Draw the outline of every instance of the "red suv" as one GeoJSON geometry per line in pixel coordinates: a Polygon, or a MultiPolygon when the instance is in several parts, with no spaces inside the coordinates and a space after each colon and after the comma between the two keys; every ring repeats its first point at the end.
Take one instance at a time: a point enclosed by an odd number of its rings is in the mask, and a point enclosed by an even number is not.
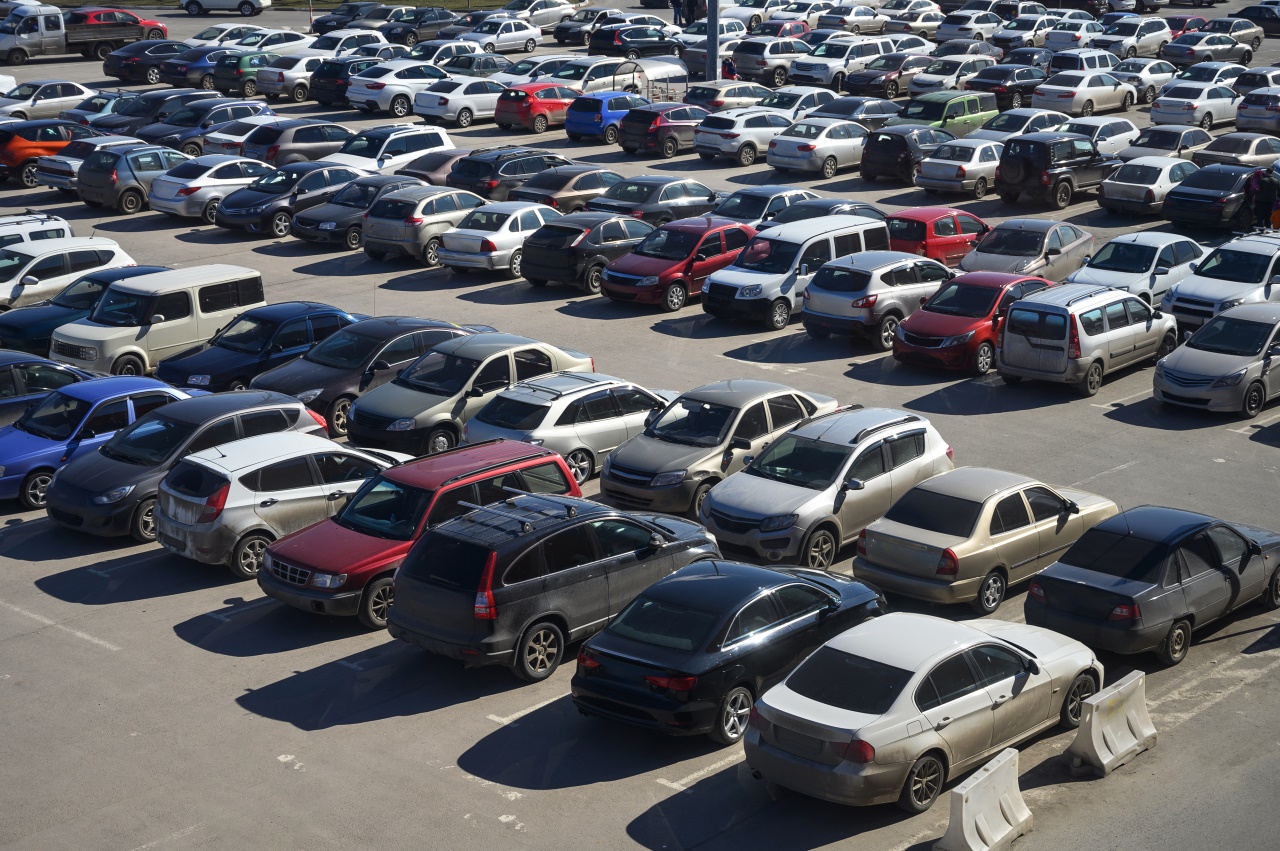
{"type": "Polygon", "coordinates": [[[630,252],[608,264],[603,275],[601,293],[611,300],[660,305],[666,312],[680,311],[690,297],[699,298],[705,279],[713,273],[731,264],[756,232],[752,227],[726,218],[710,216],[684,218],[666,224],[651,233],[630,252]]]}
{"type": "Polygon", "coordinates": [[[962,210],[944,207],[921,207],[904,211],[887,217],[891,249],[927,257],[954,268],[990,228],[984,221],[962,210]]]}
{"type": "Polygon", "coordinates": [[[582,94],[578,90],[552,83],[524,83],[507,88],[499,97],[495,109],[495,123],[502,129],[518,126],[539,133],[544,132],[551,124],[564,125],[570,104],[582,94]]]}
{"type": "Polygon", "coordinates": [[[1042,278],[995,272],[973,272],[958,276],[947,282],[917,310],[899,325],[892,345],[893,357],[900,362],[954,369],[967,369],[978,375],[985,375],[994,363],[996,342],[1008,307],[1019,299],[1054,284],[1042,278]]]}
{"type": "Polygon", "coordinates": [[[389,468],[365,483],[337,515],[279,540],[269,547],[257,579],[265,594],[302,610],[330,615],[355,616],[369,629],[383,629],[394,597],[393,573],[418,538],[429,528],[468,512],[471,506],[492,504],[511,497],[512,491],[582,496],[579,488],[560,454],[525,443],[499,439],[460,447],[389,468]]]}

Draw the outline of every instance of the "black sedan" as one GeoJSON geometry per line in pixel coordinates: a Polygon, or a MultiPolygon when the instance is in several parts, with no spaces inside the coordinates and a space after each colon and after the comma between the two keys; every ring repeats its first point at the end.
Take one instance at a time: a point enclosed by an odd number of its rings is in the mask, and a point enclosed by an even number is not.
{"type": "Polygon", "coordinates": [[[423,181],[406,175],[370,175],[351,181],[327,202],[310,208],[303,213],[295,213],[291,223],[290,235],[308,242],[319,243],[336,243],[350,250],[357,250],[361,247],[363,218],[376,200],[386,194],[399,189],[423,185],[423,181]]]}
{"type": "Polygon", "coordinates": [[[95,271],[70,284],[50,300],[11,310],[0,315],[0,349],[26,352],[42,358],[50,351],[52,333],[58,327],[86,318],[93,310],[109,285],[115,281],[170,270],[162,266],[131,266],[95,271]]]}
{"type": "Polygon", "coordinates": [[[565,216],[543,225],[524,241],[522,273],[532,286],[543,286],[550,281],[575,283],[591,294],[599,294],[605,265],[629,252],[653,230],[653,226],[626,214],[603,212],[579,212],[565,216]]]}
{"type": "Polygon", "coordinates": [[[459,326],[446,321],[394,316],[365,319],[347,326],[295,360],[258,375],[251,383],[252,388],[275,391],[297,398],[326,419],[331,437],[346,436],[350,404],[361,395],[393,379],[401,369],[436,345],[456,337],[493,329],[486,326],[459,326]]]}
{"type": "Polygon", "coordinates": [[[289,236],[293,214],[326,202],[348,183],[363,175],[351,167],[322,162],[298,162],[276,169],[243,188],[230,193],[218,206],[215,223],[220,227],[231,229],[243,229],[253,233],[279,238],[289,236]]]}
{"type": "Polygon", "coordinates": [[[342,2],[331,12],[316,18],[312,22],[312,31],[318,35],[323,35],[329,32],[345,28],[349,23],[360,18],[380,5],[378,2],[342,2]]]}
{"type": "Polygon", "coordinates": [[[664,31],[655,26],[619,24],[599,28],[592,33],[588,46],[588,55],[622,56],[629,59],[661,55],[679,56],[681,46],[679,42],[668,37],[664,31]]]}
{"type": "Polygon", "coordinates": [[[999,64],[1022,65],[1037,68],[1043,71],[1047,72],[1054,53],[1051,49],[1040,47],[1022,47],[1010,51],[999,60],[999,64]]]}
{"type": "Polygon", "coordinates": [[[1126,654],[1154,652],[1166,666],[1183,661],[1191,643],[1192,633],[1260,598],[1269,610],[1280,608],[1280,533],[1174,508],[1142,506],[1107,519],[1085,532],[1058,561],[1047,568],[1031,583],[1024,606],[1027,624],[1048,628],[1095,647],[1126,654]]]}
{"type": "Polygon", "coordinates": [[[1227,17],[1245,19],[1261,27],[1267,36],[1280,35],[1280,11],[1273,6],[1251,5],[1229,14],[1227,17]]]}
{"type": "Polygon", "coordinates": [[[203,389],[212,392],[247,389],[252,379],[261,373],[295,359],[339,330],[356,322],[358,318],[330,305],[312,302],[294,301],[276,303],[246,311],[237,317],[206,343],[167,358],[158,365],[156,377],[175,387],[203,389]]]}
{"type": "Polygon", "coordinates": [[[687,566],[650,586],[620,613],[611,625],[582,646],[571,686],[572,698],[579,711],[675,735],[706,734],[721,744],[734,744],[744,735],[751,706],[759,695],[788,674],[807,655],[830,638],[886,610],[884,598],[875,589],[841,575],[800,568],[767,568],[722,561],[706,561],[687,566]]]}
{"type": "Polygon", "coordinates": [[[721,200],[721,195],[697,181],[671,176],[646,175],[620,181],[603,194],[586,205],[586,210],[621,213],[657,225],[683,218],[708,214],[721,200]]]}
{"type": "Polygon", "coordinates": [[[153,85],[161,82],[160,67],[162,63],[187,52],[191,47],[179,41],[157,40],[145,40],[127,44],[112,52],[104,59],[102,68],[104,75],[132,82],[145,82],[153,85]]]}
{"type": "MultiPolygon", "coordinates": [[[[875,95],[889,99],[897,97],[899,93],[907,89],[910,81],[933,62],[932,56],[902,53],[891,53],[875,57],[864,70],[850,72],[844,79],[844,90],[852,95],[875,95]]],[[[806,117],[814,117],[814,113],[806,117]]]]}
{"type": "Polygon", "coordinates": [[[1246,202],[1247,186],[1257,167],[1212,164],[1195,172],[1169,190],[1162,209],[1163,216],[1171,222],[1181,224],[1248,229],[1252,224],[1253,211],[1246,202]]]}
{"type": "Polygon", "coordinates": [[[1015,109],[1029,103],[1034,90],[1047,79],[1046,71],[1031,66],[1008,64],[999,64],[982,69],[965,83],[964,88],[968,90],[988,92],[995,96],[998,107],[1002,110],[1015,109]]]}
{"type": "Polygon", "coordinates": [[[19,351],[0,350],[0,426],[7,425],[19,418],[26,410],[52,392],[64,386],[95,377],[94,374],[38,356],[19,351]]]}
{"type": "Polygon", "coordinates": [[[378,29],[389,42],[403,44],[410,47],[421,41],[439,38],[441,30],[458,22],[460,17],[450,10],[440,7],[423,7],[414,11],[412,15],[395,22],[383,24],[378,29]]]}
{"type": "Polygon", "coordinates": [[[591,34],[608,18],[618,10],[611,9],[599,9],[585,8],[579,10],[570,18],[557,24],[551,33],[557,44],[580,44],[589,47],[591,34]]]}
{"type": "MultiPolygon", "coordinates": [[[[900,105],[884,98],[863,96],[847,96],[837,98],[822,105],[813,111],[806,113],[805,118],[836,118],[855,121],[868,130],[880,129],[889,119],[898,115],[902,109],[900,105]]],[[[929,57],[919,57],[925,60],[929,57]]]]}

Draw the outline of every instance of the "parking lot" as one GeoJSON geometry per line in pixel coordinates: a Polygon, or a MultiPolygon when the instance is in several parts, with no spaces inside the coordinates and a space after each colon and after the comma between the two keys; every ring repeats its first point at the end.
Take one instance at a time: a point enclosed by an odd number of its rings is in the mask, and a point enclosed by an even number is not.
{"type": "MultiPolygon", "coordinates": [[[[669,739],[578,715],[568,697],[571,663],[544,682],[527,686],[502,669],[467,670],[343,619],[315,617],[280,605],[223,569],[184,561],[154,546],[80,536],[10,502],[0,508],[0,845],[15,849],[353,848],[715,849],[926,849],[946,828],[947,800],[917,818],[888,806],[853,810],[787,794],[774,800],[742,763],[742,746],[721,748],[704,739],[669,739]]],[[[1052,384],[1005,386],[994,372],[981,378],[906,367],[862,344],[809,339],[796,321],[785,332],[710,320],[695,303],[672,315],[494,275],[463,275],[285,240],[260,239],[147,211],[131,217],[102,213],[54,191],[24,192],[13,181],[0,186],[0,207],[42,210],[70,219],[78,235],[115,238],[138,262],[181,267],[222,261],[262,270],[268,300],[310,299],[373,315],[405,314],[487,325],[590,353],[598,370],[655,388],[688,389],[723,377],[761,377],[861,405],[901,408],[929,418],[955,450],[955,464],[998,467],[1105,495],[1126,508],[1157,502],[1269,528],[1280,526],[1280,409],[1274,405],[1253,421],[1155,406],[1149,365],[1118,373],[1091,399],[1052,384]]],[[[1151,672],[1146,688],[1160,744],[1106,780],[1072,778],[1060,754],[1072,737],[1053,730],[1021,748],[1022,786],[1037,825],[1016,847],[1054,849],[1275,849],[1280,818],[1271,802],[1280,749],[1272,724],[1280,698],[1280,616],[1255,605],[1198,635],[1187,662],[1163,671],[1152,657],[1102,656],[1109,682],[1136,667],[1151,672]]],[[[1090,192],[1058,214],[1030,204],[931,198],[912,186],[863,180],[853,170],[829,180],[790,181],[828,196],[870,201],[888,212],[937,203],[952,203],[994,224],[1019,215],[1071,221],[1103,242],[1118,234],[1168,223],[1103,213],[1090,192]]],[[[616,147],[569,142],[558,128],[537,136],[482,123],[449,133],[458,146],[524,142],[630,174],[686,174],[720,190],[780,182],[763,163],[744,169],[700,161],[691,151],[671,160],[635,158],[616,147]]],[[[76,59],[0,69],[23,80],[66,79],[111,89],[97,62],[76,59]]],[[[390,121],[389,117],[275,103],[281,115],[329,117],[359,129],[390,121]]],[[[226,16],[195,19],[169,9],[149,11],[181,39],[226,16]]],[[[995,617],[1021,621],[1025,586],[1015,587],[995,617]]],[[[306,28],[306,13],[261,15],[254,24],[306,28]]],[[[892,606],[961,618],[969,613],[891,599],[892,606]]],[[[1271,39],[1252,65],[1280,64],[1280,41],[1271,39]]],[[[1224,232],[1190,233],[1207,246],[1224,240],[1224,232]]],[[[1143,106],[1126,114],[1141,128],[1149,123],[1143,106]]],[[[1247,4],[1234,0],[1212,8],[1216,16],[1247,4]]],[[[835,567],[847,573],[851,551],[835,567]]]]}

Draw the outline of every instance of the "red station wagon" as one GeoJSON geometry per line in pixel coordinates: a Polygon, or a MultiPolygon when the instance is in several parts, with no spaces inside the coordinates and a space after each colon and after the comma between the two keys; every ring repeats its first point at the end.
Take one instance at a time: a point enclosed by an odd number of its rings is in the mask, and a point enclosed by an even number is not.
{"type": "Polygon", "coordinates": [[[527,83],[513,86],[504,91],[498,98],[495,110],[495,121],[499,128],[506,129],[515,126],[541,133],[551,125],[564,125],[570,104],[582,94],[575,89],[552,83],[527,83]]]}
{"type": "Polygon", "coordinates": [[[278,540],[269,547],[257,580],[265,593],[298,609],[328,615],[356,616],[369,629],[383,629],[394,597],[393,574],[416,540],[429,528],[471,511],[466,504],[483,506],[509,498],[514,491],[582,496],[562,457],[553,451],[517,441],[499,439],[460,447],[389,468],[365,483],[342,510],[333,517],[278,540]]]}
{"type": "Polygon", "coordinates": [[[964,211],[946,207],[919,207],[886,217],[892,250],[916,254],[928,257],[950,267],[956,267],[964,256],[969,253],[979,240],[991,228],[984,221],[964,211]]]}
{"type": "Polygon", "coordinates": [[[704,280],[713,273],[731,264],[757,231],[749,226],[723,217],[702,216],[682,219],[665,224],[651,233],[629,253],[609,263],[602,279],[602,294],[611,300],[660,305],[665,311],[674,312],[682,308],[689,298],[699,298],[704,280]]]}

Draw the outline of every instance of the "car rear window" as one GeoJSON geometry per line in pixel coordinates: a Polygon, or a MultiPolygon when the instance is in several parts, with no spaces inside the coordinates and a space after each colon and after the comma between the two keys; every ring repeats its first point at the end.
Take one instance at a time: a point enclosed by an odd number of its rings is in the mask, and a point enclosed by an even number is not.
{"type": "Polygon", "coordinates": [[[166,174],[167,177],[182,179],[188,179],[200,177],[209,169],[208,165],[198,163],[195,160],[183,162],[169,170],[166,174]]]}
{"type": "Polygon", "coordinates": [[[911,490],[895,503],[885,515],[885,519],[911,527],[921,529],[938,534],[966,538],[971,535],[983,507],[983,503],[916,487],[911,490]]]}
{"type": "Polygon", "coordinates": [[[682,651],[692,652],[703,646],[719,619],[719,614],[699,610],[675,603],[641,596],[628,605],[608,629],[612,633],[637,642],[682,651]]]}
{"type": "Polygon", "coordinates": [[[451,171],[451,173],[464,178],[473,178],[486,177],[492,172],[492,164],[486,161],[464,158],[456,163],[451,171]]]}
{"type": "Polygon", "coordinates": [[[398,199],[388,199],[384,198],[376,202],[370,210],[369,214],[370,218],[404,219],[410,216],[417,206],[417,202],[398,199]]]}
{"type": "Polygon", "coordinates": [[[434,531],[429,533],[411,549],[400,570],[407,577],[442,587],[473,591],[477,589],[491,554],[489,548],[434,531]]]}
{"type": "Polygon", "coordinates": [[[728,130],[735,128],[735,121],[731,118],[720,116],[709,116],[702,121],[702,127],[711,130],[728,130]]]}
{"type": "Polygon", "coordinates": [[[823,266],[815,275],[810,285],[817,290],[844,293],[864,292],[869,284],[871,279],[870,275],[866,272],[828,266],[823,266]]]}
{"type": "Polygon", "coordinates": [[[253,123],[242,121],[235,121],[224,127],[218,129],[218,134],[234,137],[243,137],[252,132],[256,125],[253,123]]]}
{"type": "Polygon", "coordinates": [[[739,44],[735,52],[745,55],[763,55],[767,45],[763,42],[745,42],[739,44]]]}
{"type": "MultiPolygon", "coordinates": [[[[547,406],[535,404],[507,397],[499,396],[485,406],[475,417],[479,422],[501,428],[519,430],[533,430],[542,424],[549,410],[547,406]]],[[[573,233],[580,235],[581,230],[572,230],[573,233]]]]}
{"type": "Polygon", "coordinates": [[[1168,547],[1162,543],[1149,541],[1129,535],[1094,528],[1088,531],[1070,547],[1060,560],[1064,564],[1119,578],[1154,584],[1158,581],[1160,568],[1167,554],[1168,547]]]}
{"type": "Polygon", "coordinates": [[[537,174],[524,184],[524,188],[528,189],[547,190],[555,191],[561,189],[572,181],[577,175],[547,170],[537,174]]]}
{"type": "Polygon", "coordinates": [[[252,145],[271,145],[276,143],[282,135],[283,131],[276,127],[268,127],[264,126],[252,131],[245,139],[246,143],[252,145]]]}
{"type": "Polygon", "coordinates": [[[1248,153],[1252,150],[1254,141],[1252,138],[1233,138],[1229,136],[1216,138],[1208,147],[1208,151],[1222,152],[1238,154],[1248,153]]]}
{"type": "Polygon", "coordinates": [[[585,97],[576,98],[570,105],[569,112],[581,112],[591,114],[601,112],[603,104],[601,99],[585,97]]]}
{"type": "Polygon", "coordinates": [[[926,230],[924,222],[898,218],[888,218],[887,223],[891,239],[898,239],[916,241],[923,241],[926,237],[926,230]]]}
{"type": "Polygon", "coordinates": [[[120,155],[109,151],[97,151],[88,157],[82,165],[82,168],[91,172],[108,172],[114,170],[120,159],[120,155]]]}
{"type": "Polygon", "coordinates": [[[1244,176],[1238,171],[1218,171],[1211,167],[1194,172],[1182,181],[1181,186],[1189,188],[1202,189],[1217,191],[1232,191],[1244,176]]]}
{"type": "Polygon", "coordinates": [[[1204,89],[1193,86],[1175,86],[1163,96],[1172,99],[1179,99],[1196,100],[1203,96],[1204,89]]]}
{"type": "Polygon", "coordinates": [[[1057,74],[1047,79],[1043,85],[1048,86],[1071,88],[1076,88],[1082,86],[1085,80],[1084,76],[1079,74],[1057,74]]]}
{"type": "Polygon", "coordinates": [[[165,481],[166,487],[177,493],[199,499],[207,498],[229,482],[226,478],[204,466],[190,461],[182,461],[169,473],[165,481]]]}
{"type": "Polygon", "coordinates": [[[1066,316],[1060,313],[1049,313],[1026,308],[1017,308],[1010,311],[1008,325],[1008,333],[1016,335],[1051,340],[1065,340],[1067,331],[1066,316]]]}
{"type": "Polygon", "coordinates": [[[1112,178],[1112,182],[1141,185],[1155,185],[1161,174],[1161,168],[1151,166],[1130,164],[1123,165],[1112,178]]]}
{"type": "Polygon", "coordinates": [[[549,224],[543,226],[526,240],[526,245],[535,245],[541,247],[560,249],[570,247],[575,241],[579,239],[588,228],[581,226],[549,224]]]}
{"type": "Polygon", "coordinates": [[[285,56],[274,59],[268,66],[276,69],[291,69],[302,60],[300,57],[285,56]]]}
{"type": "Polygon", "coordinates": [[[913,672],[845,652],[826,645],[812,654],[785,682],[788,689],[811,700],[846,711],[878,716],[887,712],[913,676],[913,672]]]}

